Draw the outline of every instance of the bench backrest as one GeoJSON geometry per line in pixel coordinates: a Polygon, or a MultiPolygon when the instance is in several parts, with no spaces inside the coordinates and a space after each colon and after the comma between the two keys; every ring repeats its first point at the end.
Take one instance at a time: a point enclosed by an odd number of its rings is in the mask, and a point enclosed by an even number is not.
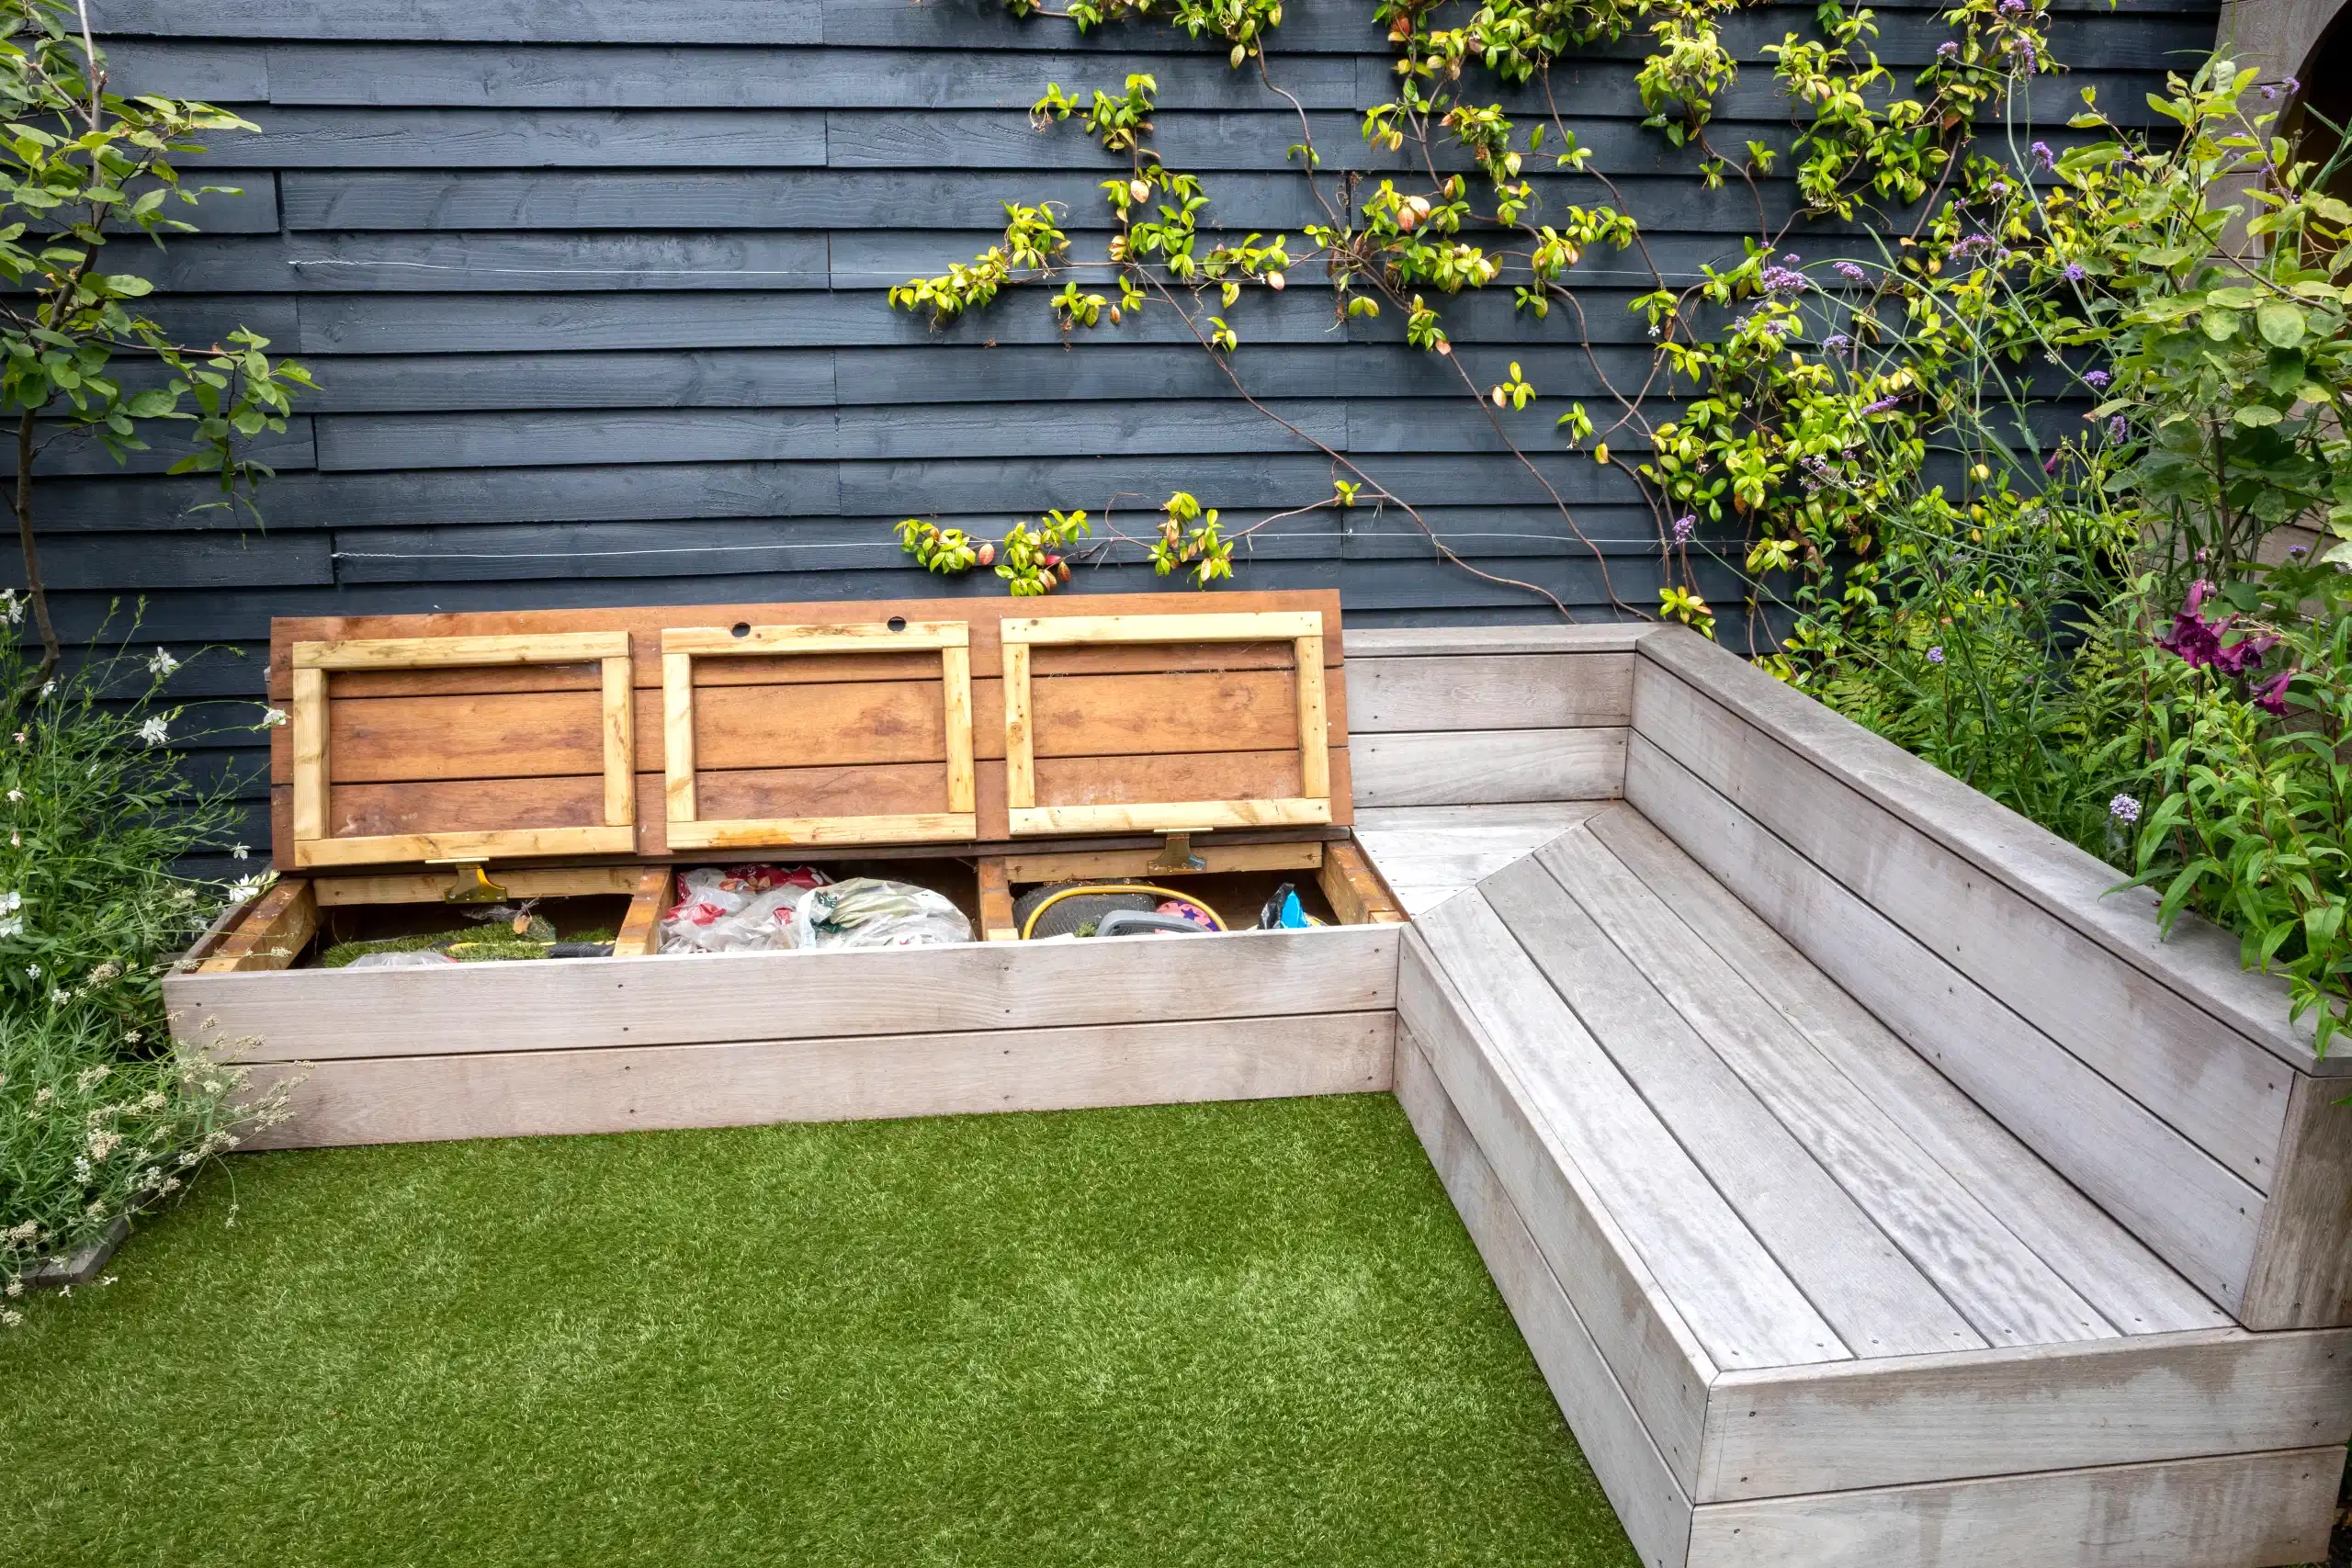
{"type": "Polygon", "coordinates": [[[1635,656],[1625,789],[1628,800],[2006,1126],[2249,1327],[2308,1326],[2352,1322],[2352,1115],[2331,1102],[2352,1091],[2352,1059],[2314,1057],[2309,1030],[2290,1028],[2283,984],[2241,969],[2235,940],[2190,918],[2159,942],[2149,893],[2114,891],[2121,874],[1693,634],[1676,629],[1645,635],[1635,656]]]}

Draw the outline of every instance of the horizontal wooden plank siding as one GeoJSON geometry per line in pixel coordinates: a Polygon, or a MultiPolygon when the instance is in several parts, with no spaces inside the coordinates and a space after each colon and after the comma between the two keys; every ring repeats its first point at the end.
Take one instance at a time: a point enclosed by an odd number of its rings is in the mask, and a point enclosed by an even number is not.
{"type": "MultiPolygon", "coordinates": [[[[1346,175],[1396,177],[1408,160],[1364,145],[1359,117],[1394,92],[1389,48],[1368,8],[1330,0],[1291,4],[1260,72],[1228,68],[1222,42],[1150,22],[1079,33],[1067,20],[902,0],[653,0],[606,7],[540,0],[92,0],[119,90],[183,93],[232,106],[263,127],[188,161],[216,193],[192,214],[202,233],[115,260],[156,280],[163,318],[191,342],[248,324],[310,362],[321,386],[272,451],[263,532],[145,456],[125,471],[54,448],[43,508],[67,636],[94,631],[119,593],[147,595],[142,640],[255,645],[270,615],[904,596],[931,592],[889,532],[910,514],[996,534],[1048,506],[1113,513],[1125,534],[1171,491],[1188,490],[1240,525],[1282,513],[1237,558],[1247,586],[1339,589],[1354,624],[1530,621],[1626,619],[1657,604],[1662,525],[1626,472],[1559,449],[1551,404],[1642,382],[1650,344],[1628,302],[1654,285],[1639,256],[1600,252],[1577,267],[1583,310],[1532,319],[1503,292],[1449,299],[1450,362],[1408,349],[1398,312],[1334,329],[1328,286],[1302,271],[1281,296],[1252,289],[1226,314],[1244,341],[1234,368],[1297,435],[1254,412],[1167,308],[1068,337],[1032,289],[942,330],[886,302],[887,287],[975,256],[999,235],[1004,201],[1060,201],[1078,253],[1098,256],[1111,226],[1097,182],[1115,165],[1075,124],[1037,134],[1026,112],[1051,82],[1081,95],[1146,71],[1160,85],[1157,143],[1170,165],[1207,178],[1209,231],[1290,232],[1325,217],[1291,157],[1302,110],[1324,160],[1322,193],[1351,218],[1346,175]],[[1303,435],[1343,453],[1410,505],[1296,510],[1331,498],[1332,462],[1303,435]],[[1519,363],[1545,400],[1501,415],[1473,398],[1519,363]],[[1534,472],[1496,437],[1498,416],[1532,457],[1534,472]],[[1430,530],[1476,570],[1443,562],[1430,530]]],[[[1756,206],[1705,188],[1698,153],[1642,127],[1638,38],[1563,66],[1551,96],[1644,226],[1647,253],[1674,283],[1739,253],[1756,206]]],[[[2052,46],[2073,73],[2032,85],[2036,118],[2060,123],[2089,85],[2114,114],[2144,121],[2144,92],[2213,33],[2210,7],[2061,8],[2052,46]]],[[[1721,24],[1743,70],[1715,100],[1719,141],[1785,148],[1792,128],[1765,48],[1814,25],[1808,6],[1743,7],[1721,24]]],[[[1429,732],[1497,735],[1558,719],[1623,723],[1567,685],[1526,716],[1464,711],[1429,732]]],[[[1931,6],[1879,6],[1880,52],[1898,72],[1925,64],[1945,32],[1931,6]]],[[[1609,759],[1504,754],[1516,801],[1545,777],[1604,795],[1609,759]]],[[[1075,592],[1157,586],[1136,543],[1082,555],[1075,592]]],[[[1613,199],[1597,181],[1533,172],[1545,209],[1613,199]]],[[[1805,234],[1806,255],[1875,254],[1875,241],[1836,222],[1805,234]]],[[[1785,158],[1758,191],[1769,220],[1798,209],[1785,158]]],[[[1700,590],[1734,603],[1734,578],[1694,551],[1700,590]]],[[[1515,114],[1546,113],[1543,86],[1494,89],[1515,114]]],[[[259,696],[251,666],[222,675],[229,695],[259,696]]],[[[986,571],[944,592],[1000,593],[986,571]]],[[[1658,383],[1654,416],[1691,389],[1658,383]]],[[[1412,774],[1401,742],[1381,759],[1412,774]]]]}

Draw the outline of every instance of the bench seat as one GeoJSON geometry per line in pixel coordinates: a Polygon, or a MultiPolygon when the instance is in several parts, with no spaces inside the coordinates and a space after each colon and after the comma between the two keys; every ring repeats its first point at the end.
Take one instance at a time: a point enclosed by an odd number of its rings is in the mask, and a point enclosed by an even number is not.
{"type": "Polygon", "coordinates": [[[2319,1558],[2352,1414],[2352,1335],[2342,1329],[2250,1333],[1957,1088],[1630,806],[1589,801],[1510,821],[1370,820],[1365,840],[1376,862],[1419,894],[1399,974],[1396,1089],[1644,1561],[1660,1568],[1746,1564],[2253,1568],[2319,1558]],[[1414,840],[1453,832],[1462,888],[1406,870],[1442,858],[1414,840]]]}

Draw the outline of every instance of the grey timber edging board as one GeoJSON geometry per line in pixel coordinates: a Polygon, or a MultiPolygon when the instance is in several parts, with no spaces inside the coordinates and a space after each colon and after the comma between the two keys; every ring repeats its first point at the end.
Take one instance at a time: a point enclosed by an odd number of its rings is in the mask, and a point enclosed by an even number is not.
{"type": "Polygon", "coordinates": [[[2038,905],[2054,922],[2083,934],[2301,1072],[2324,1076],[2352,1075],[2352,1053],[2314,1058],[2307,1029],[2289,1026],[2284,983],[2244,969],[2233,940],[2202,921],[2185,917],[2170,939],[2159,939],[2154,920],[2154,896],[2145,889],[2110,893],[2121,876],[2103,863],[1962,784],[1693,634],[1665,629],[1637,645],[1645,660],[1693,684],[1713,700],[1973,867],[2038,905]]]}
{"type": "Polygon", "coordinates": [[[1685,1568],[1691,1505],[1610,1370],[1588,1328],[1410,1032],[1399,1027],[1395,1044],[1394,1089],[1595,1474],[1646,1568],[1685,1568]]]}
{"type": "Polygon", "coordinates": [[[2312,1449],[2059,1472],[1702,1506],[1694,1511],[1688,1568],[1889,1568],[1890,1564],[1931,1564],[1935,1568],[2257,1568],[2324,1556],[2344,1455],[2342,1448],[2312,1449]]]}
{"type": "Polygon", "coordinates": [[[1782,1371],[1723,1372],[1711,1387],[1696,1497],[1717,1502],[1998,1474],[2255,1452],[2341,1443],[2352,1436],[2352,1329],[2256,1333],[2233,1327],[2064,1345],[2010,1348],[1782,1371]]]}
{"type": "Polygon", "coordinates": [[[1364,926],[1275,932],[1240,932],[1175,944],[1140,937],[1080,943],[979,943],[902,950],[659,956],[463,965],[424,970],[291,970],[253,975],[174,976],[164,985],[176,1028],[243,1061],[312,1061],[976,1032],[1367,1011],[1394,1007],[1399,929],[1364,926]]]}
{"type": "Polygon", "coordinates": [[[264,1066],[255,1077],[290,1081],[289,1119],[254,1138],[251,1147],[295,1147],[1090,1108],[1380,1091],[1390,1088],[1395,1013],[1378,1010],[1301,1016],[591,1049],[336,1059],[300,1067],[264,1066]]]}
{"type": "Polygon", "coordinates": [[[1697,1475],[1708,1387],[1716,1374],[1714,1364],[1573,1161],[1565,1160],[1524,1104],[1517,1087],[1417,930],[1408,930],[1398,978],[1398,1023],[1426,1055],[1434,1075],[1599,1350],[1600,1357],[1686,1495],[1697,1475]]]}
{"type": "Polygon", "coordinates": [[[1626,729],[1598,728],[1452,731],[1350,735],[1350,754],[1355,802],[1367,806],[1525,803],[1612,797],[1622,793],[1626,729]]]}

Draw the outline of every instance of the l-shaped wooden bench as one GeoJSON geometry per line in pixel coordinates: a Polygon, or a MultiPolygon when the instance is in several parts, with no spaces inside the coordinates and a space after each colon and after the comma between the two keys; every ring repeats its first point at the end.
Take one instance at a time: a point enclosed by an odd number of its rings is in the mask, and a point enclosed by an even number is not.
{"type": "Polygon", "coordinates": [[[2146,897],[2107,895],[2118,874],[1688,632],[1568,628],[1353,634],[1353,739],[1361,838],[1414,916],[1400,961],[1396,1088],[1641,1556],[1656,1566],[2248,1568],[2322,1558],[2352,1424],[2352,1060],[2315,1057],[2273,983],[2240,972],[2233,943],[2201,927],[2158,944],[2146,897]]]}
{"type": "MultiPolygon", "coordinates": [[[[316,1061],[274,1144],[320,1144],[1395,1089],[1644,1561],[1657,1568],[2262,1568],[2323,1557],[2352,1422],[2352,1055],[2317,1056],[2275,981],[2241,971],[2234,941],[2192,921],[2160,943],[2146,895],[2110,893],[2118,874],[1686,631],[1628,626],[1356,631],[1319,643],[1334,699],[1328,739],[1295,670],[1254,667],[1231,680],[1250,724],[1176,705],[1198,750],[1274,740],[1329,760],[1330,806],[1403,906],[1327,929],[1205,938],[464,965],[425,975],[283,968],[311,931],[272,928],[267,964],[243,926],[165,983],[176,1023],[273,1073],[316,1061]]],[[[563,771],[585,801],[626,820],[628,724],[594,725],[594,701],[670,694],[608,648],[560,697],[586,715],[563,771]]],[[[662,863],[528,874],[632,887],[639,939],[669,887],[662,863]]],[[[1233,851],[1286,868],[1362,864],[1344,835],[1233,851]]],[[[350,721],[334,752],[346,775],[378,732],[350,721]]],[[[1014,709],[977,678],[983,744],[1014,709]]],[[[954,790],[953,748],[922,753],[925,786],[954,790]]],[[[337,824],[387,792],[346,779],[337,824]]],[[[980,815],[1006,811],[998,786],[980,758],[980,815]]],[[[332,902],[294,886],[280,913],[332,902]]]]}

